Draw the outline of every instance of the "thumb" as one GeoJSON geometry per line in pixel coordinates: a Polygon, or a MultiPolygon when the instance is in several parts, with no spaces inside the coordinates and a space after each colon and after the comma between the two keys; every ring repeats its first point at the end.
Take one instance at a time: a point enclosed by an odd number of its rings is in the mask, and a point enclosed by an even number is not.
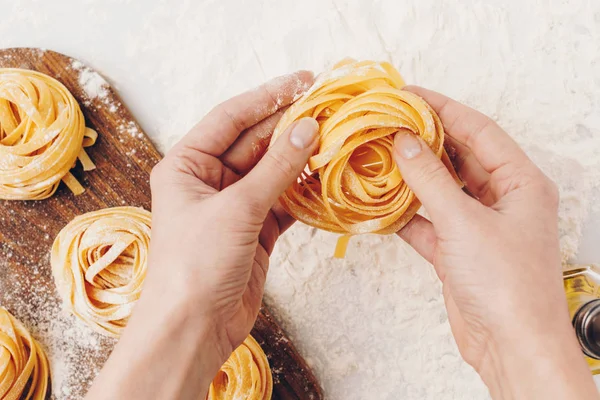
{"type": "Polygon", "coordinates": [[[470,199],[460,189],[446,167],[421,138],[410,133],[399,132],[396,136],[394,142],[394,158],[401,172],[403,179],[421,202],[430,216],[434,224],[446,222],[450,215],[455,215],[458,208],[470,199]]]}
{"type": "Polygon", "coordinates": [[[294,123],[280,136],[255,167],[241,180],[235,185],[245,199],[264,211],[265,215],[284,191],[297,180],[317,146],[319,125],[314,118],[303,118],[294,123]]]}

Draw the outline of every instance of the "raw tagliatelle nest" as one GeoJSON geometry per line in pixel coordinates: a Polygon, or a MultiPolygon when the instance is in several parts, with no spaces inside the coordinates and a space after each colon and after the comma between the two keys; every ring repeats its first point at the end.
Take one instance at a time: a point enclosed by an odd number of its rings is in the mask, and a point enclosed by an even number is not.
{"type": "Polygon", "coordinates": [[[459,180],[444,148],[444,131],[441,121],[432,108],[421,97],[401,89],[406,85],[399,73],[387,62],[357,61],[346,59],[339,63],[330,71],[319,76],[313,86],[284,113],[273,134],[271,144],[296,121],[305,117],[314,117],[320,125],[319,149],[309,160],[308,169],[282,196],[283,207],[295,218],[311,226],[333,232],[344,234],[339,243],[336,255],[343,255],[348,238],[352,235],[367,233],[388,234],[397,232],[413,218],[421,204],[405,183],[393,159],[394,136],[401,131],[420,136],[424,141],[445,164],[460,185],[459,180]]]}
{"type": "Polygon", "coordinates": [[[49,362],[43,349],[37,341],[31,335],[21,322],[19,321],[5,309],[0,306],[0,399],[7,400],[21,399],[26,400],[45,400],[50,390],[49,382],[50,378],[49,362]]]}
{"type": "Polygon", "coordinates": [[[267,357],[260,346],[250,334],[242,344],[235,350],[227,361],[221,368],[211,385],[208,393],[207,400],[235,400],[239,399],[252,400],[270,400],[272,396],[273,386],[272,374],[270,368],[267,357]]]}
{"type": "Polygon", "coordinates": [[[53,275],[58,291],[66,308],[98,332],[115,337],[119,336],[126,325],[134,307],[141,294],[142,287],[146,276],[151,227],[151,213],[141,208],[133,207],[114,207],[91,212],[77,217],[61,230],[53,244],[51,255],[51,263],[53,275]]]}
{"type": "Polygon", "coordinates": [[[38,72],[22,69],[0,68],[0,199],[13,200],[39,200],[48,198],[55,192],[61,180],[77,195],[83,193],[84,189],[70,172],[78,158],[86,171],[96,168],[83,148],[93,145],[98,135],[94,130],[86,128],[83,114],[73,95],[60,82],[49,76],[38,72]]]}

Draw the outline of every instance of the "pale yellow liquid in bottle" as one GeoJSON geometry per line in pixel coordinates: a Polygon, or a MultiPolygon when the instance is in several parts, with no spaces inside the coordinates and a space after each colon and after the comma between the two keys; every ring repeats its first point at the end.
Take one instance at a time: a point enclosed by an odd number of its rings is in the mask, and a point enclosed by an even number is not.
{"type": "MultiPolygon", "coordinates": [[[[584,267],[578,267],[567,271],[563,273],[564,284],[564,288],[566,295],[571,319],[583,304],[595,299],[600,298],[600,267],[596,266],[586,266],[584,267]]],[[[600,374],[600,361],[586,356],[585,358],[593,374],[600,374]]]]}

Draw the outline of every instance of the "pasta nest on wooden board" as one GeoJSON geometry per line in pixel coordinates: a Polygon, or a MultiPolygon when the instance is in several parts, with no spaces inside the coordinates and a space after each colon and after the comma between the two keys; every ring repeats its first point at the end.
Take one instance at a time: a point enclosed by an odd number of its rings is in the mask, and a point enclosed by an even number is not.
{"type": "Polygon", "coordinates": [[[271,370],[266,356],[261,347],[250,334],[245,340],[232,354],[220,370],[211,384],[207,398],[207,400],[234,400],[238,399],[255,400],[270,400],[272,396],[273,386],[273,382],[271,370]]]}
{"type": "Polygon", "coordinates": [[[141,208],[133,207],[115,207],[88,213],[75,218],[61,230],[53,244],[51,255],[51,263],[54,280],[63,302],[70,311],[100,333],[118,338],[127,323],[133,308],[140,296],[144,280],[146,276],[151,227],[151,213],[141,208]]]}
{"type": "Polygon", "coordinates": [[[48,198],[54,194],[61,180],[77,195],[83,193],[84,189],[74,176],[69,172],[78,158],[86,171],[96,168],[83,148],[93,145],[97,138],[97,133],[90,128],[86,128],[83,114],[76,100],[66,87],[55,79],[39,72],[24,69],[0,68],[0,199],[13,200],[39,200],[48,198]]]}
{"type": "Polygon", "coordinates": [[[48,360],[44,350],[37,341],[31,335],[24,325],[5,309],[0,306],[0,399],[7,400],[44,400],[49,392],[50,369],[48,360]]]}

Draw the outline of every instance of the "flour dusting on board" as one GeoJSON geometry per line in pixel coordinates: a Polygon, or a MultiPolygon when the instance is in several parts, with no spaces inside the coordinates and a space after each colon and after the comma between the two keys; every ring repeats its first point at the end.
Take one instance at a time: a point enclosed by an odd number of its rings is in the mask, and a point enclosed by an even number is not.
{"type": "MultiPolygon", "coordinates": [[[[71,65],[72,69],[79,72],[79,78],[78,80],[79,84],[84,90],[89,99],[104,98],[107,96],[108,84],[105,79],[96,72],[89,68],[79,61],[74,60],[71,65]]],[[[115,109],[110,111],[116,111],[116,107],[115,109]]]]}
{"type": "MultiPolygon", "coordinates": [[[[11,304],[9,311],[22,321],[46,351],[50,362],[53,399],[81,399],[99,371],[99,367],[106,359],[115,341],[97,334],[62,308],[47,268],[31,264],[24,260],[15,260],[16,254],[8,244],[1,244],[0,249],[1,253],[26,267],[22,272],[12,276],[10,282],[0,281],[0,288],[3,300],[11,304]]],[[[6,259],[0,259],[0,270],[7,270],[6,259]]],[[[41,246],[37,251],[47,252],[47,247],[41,246]]]]}

